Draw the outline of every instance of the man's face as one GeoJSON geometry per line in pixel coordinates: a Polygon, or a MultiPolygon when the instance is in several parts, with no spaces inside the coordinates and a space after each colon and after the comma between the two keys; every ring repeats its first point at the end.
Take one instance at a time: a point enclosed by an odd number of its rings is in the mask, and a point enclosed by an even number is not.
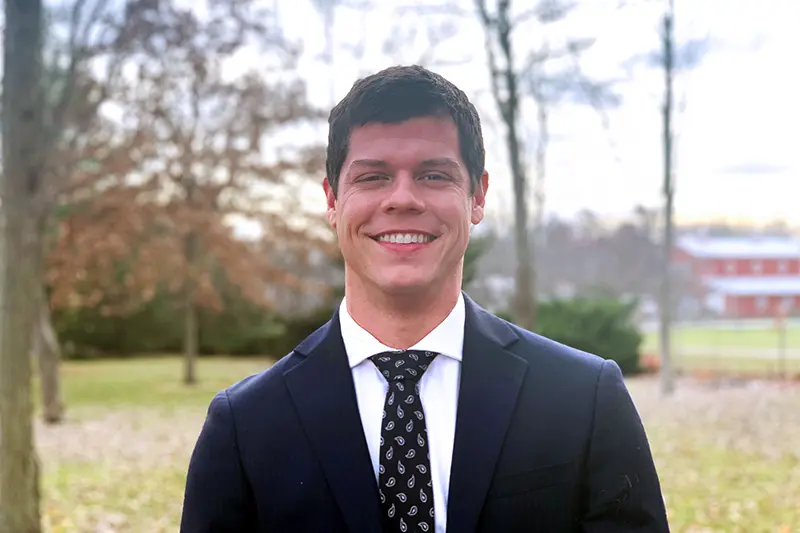
{"type": "Polygon", "coordinates": [[[460,154],[458,131],[452,120],[433,117],[421,117],[394,124],[369,124],[354,130],[350,137],[348,154],[341,171],[336,196],[326,177],[324,182],[329,220],[337,232],[339,244],[347,266],[348,284],[353,283],[388,294],[407,294],[440,289],[454,284],[460,287],[463,256],[468,245],[470,225],[479,223],[483,218],[488,175],[484,172],[479,184],[471,195],[469,175],[460,154]]]}

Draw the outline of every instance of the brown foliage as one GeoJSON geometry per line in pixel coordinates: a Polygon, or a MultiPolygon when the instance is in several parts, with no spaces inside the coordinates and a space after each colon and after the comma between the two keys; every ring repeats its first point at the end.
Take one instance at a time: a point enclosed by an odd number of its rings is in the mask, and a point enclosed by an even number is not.
{"type": "Polygon", "coordinates": [[[109,96],[118,119],[97,121],[93,134],[83,137],[79,160],[85,162],[71,173],[70,187],[64,198],[70,210],[61,222],[49,265],[49,280],[56,306],[102,306],[107,313],[124,312],[153,297],[160,287],[175,291],[191,289],[196,304],[214,308],[221,304],[211,276],[219,270],[249,298],[268,306],[267,287],[278,284],[315,289],[276,261],[274,246],[330,249],[320,229],[321,219],[295,207],[289,220],[286,199],[297,199],[297,185],[321,167],[320,149],[295,150],[271,159],[265,156],[266,145],[289,127],[319,119],[321,114],[307,103],[303,84],[278,72],[291,67],[292,51],[266,17],[257,17],[249,0],[209,0],[202,17],[167,0],[155,1],[128,2],[126,31],[133,33],[121,58],[124,79],[109,96]],[[251,46],[262,45],[264,60],[276,63],[269,81],[255,70],[238,74],[230,72],[251,46]],[[259,243],[235,238],[230,223],[232,215],[260,222],[265,236],[259,243]]]}

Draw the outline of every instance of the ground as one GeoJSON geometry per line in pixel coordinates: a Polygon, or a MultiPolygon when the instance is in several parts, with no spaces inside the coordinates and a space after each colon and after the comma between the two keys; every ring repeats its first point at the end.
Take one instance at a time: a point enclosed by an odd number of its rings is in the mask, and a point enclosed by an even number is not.
{"type": "MultiPolygon", "coordinates": [[[[47,532],[108,533],[156,533],[177,531],[188,459],[213,394],[230,383],[267,366],[265,360],[203,359],[199,366],[200,384],[190,389],[180,384],[180,361],[170,359],[65,364],[65,393],[69,408],[67,423],[56,427],[36,426],[43,469],[43,507],[47,532]]],[[[800,506],[796,506],[800,483],[800,386],[765,381],[726,385],[682,379],[673,398],[661,399],[654,377],[640,377],[629,380],[629,386],[649,433],[674,532],[777,533],[800,532],[800,506]]]]}

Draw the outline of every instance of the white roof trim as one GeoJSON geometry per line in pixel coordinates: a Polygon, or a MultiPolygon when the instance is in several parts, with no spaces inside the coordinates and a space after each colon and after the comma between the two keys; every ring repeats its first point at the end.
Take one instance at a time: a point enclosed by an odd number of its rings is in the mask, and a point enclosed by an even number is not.
{"type": "Polygon", "coordinates": [[[742,296],[800,296],[800,276],[787,276],[785,277],[720,277],[707,280],[706,284],[709,290],[729,295],[742,296]]]}
{"type": "Polygon", "coordinates": [[[696,258],[714,259],[775,259],[779,260],[792,259],[800,259],[800,239],[788,237],[718,237],[686,236],[678,239],[676,243],[677,248],[696,258]]]}

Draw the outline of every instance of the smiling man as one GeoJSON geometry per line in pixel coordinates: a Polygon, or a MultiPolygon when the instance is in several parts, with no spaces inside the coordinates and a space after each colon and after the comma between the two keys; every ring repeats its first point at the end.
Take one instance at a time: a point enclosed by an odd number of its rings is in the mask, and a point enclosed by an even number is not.
{"type": "Polygon", "coordinates": [[[330,224],[335,228],[346,267],[345,298],[331,320],[269,369],[215,395],[189,465],[181,529],[182,533],[312,533],[501,532],[662,533],[669,530],[659,482],[643,427],[616,364],[556,343],[507,323],[482,309],[461,291],[462,269],[471,226],[482,222],[489,180],[479,117],[464,93],[442,77],[418,66],[390,68],[358,81],[331,113],[325,187],[330,224]]]}

